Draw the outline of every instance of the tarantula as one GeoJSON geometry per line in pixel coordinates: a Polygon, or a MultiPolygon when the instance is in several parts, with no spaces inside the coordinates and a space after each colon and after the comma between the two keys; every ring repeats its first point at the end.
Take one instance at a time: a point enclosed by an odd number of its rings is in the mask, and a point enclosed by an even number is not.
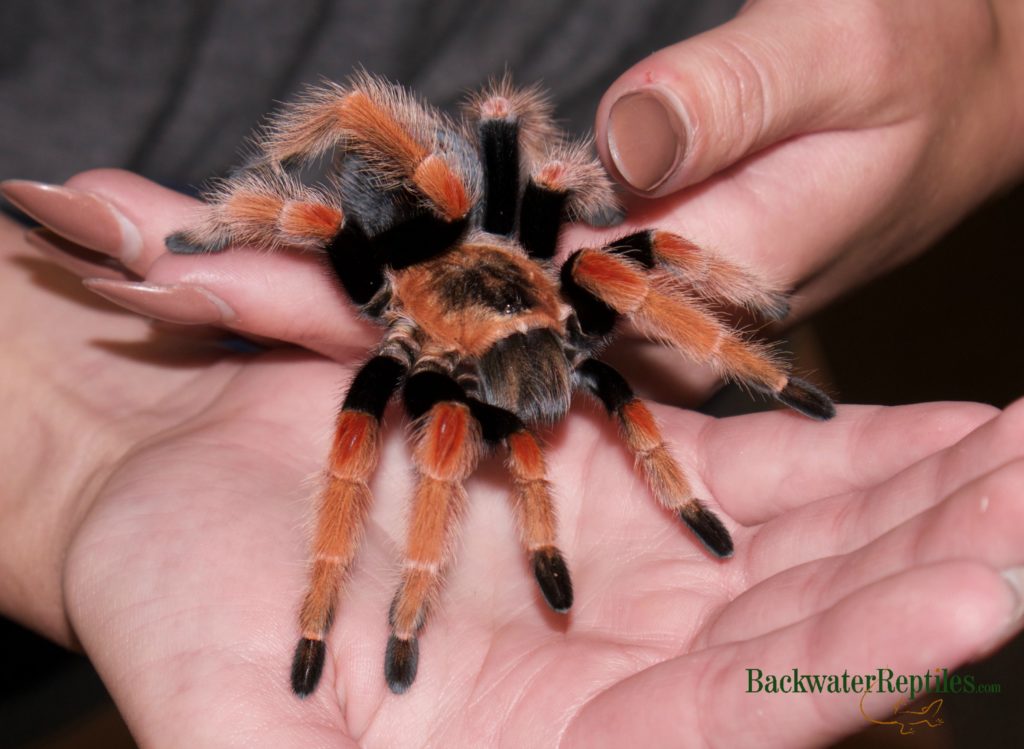
{"type": "Polygon", "coordinates": [[[360,73],[344,86],[326,82],[280,110],[257,135],[250,163],[206,193],[204,213],[193,226],[167,237],[167,247],[177,253],[214,253],[236,244],[304,248],[319,252],[360,313],[386,327],[381,343],[351,381],[340,411],[320,499],[309,585],[301,610],[290,684],[299,697],[312,693],[322,673],[327,635],[344,575],[352,562],[371,501],[368,483],[379,457],[379,435],[385,406],[400,388],[405,409],[415,422],[414,462],[417,474],[401,580],[390,609],[384,672],[391,691],[402,694],[417,676],[419,634],[450,557],[455,521],[466,499],[463,486],[485,448],[505,448],[521,537],[543,597],[557,613],[569,610],[574,596],[566,561],[556,545],[556,514],[536,429],[564,418],[576,388],[587,390],[605,406],[659,502],[685,522],[713,555],[729,557],[734,547],[727,528],[694,494],[652,416],[619,373],[596,358],[622,318],[726,376],[819,420],[835,414],[831,399],[814,386],[791,375],[764,347],[743,337],[714,312],[712,304],[739,305],[772,320],[786,316],[786,297],[737,265],[711,255],[679,236],[655,229],[631,233],[603,247],[578,249],[559,265],[554,256],[561,226],[567,221],[590,221],[616,204],[610,184],[587,143],[572,141],[554,125],[549,105],[536,89],[515,89],[505,77],[469,99],[458,123],[386,80],[360,73]],[[299,175],[329,153],[326,180],[310,187],[299,175]]]}

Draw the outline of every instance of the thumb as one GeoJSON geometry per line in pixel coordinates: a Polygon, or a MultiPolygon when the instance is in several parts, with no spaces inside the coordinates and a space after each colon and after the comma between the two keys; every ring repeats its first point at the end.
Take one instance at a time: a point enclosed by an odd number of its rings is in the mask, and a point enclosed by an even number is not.
{"type": "Polygon", "coordinates": [[[604,95],[597,116],[598,149],[612,174],[633,191],[650,196],[662,196],[703,180],[751,154],[788,137],[840,125],[848,128],[864,121],[877,103],[884,34],[871,33],[872,29],[885,30],[879,20],[831,6],[823,12],[813,4],[768,0],[749,6],[740,16],[720,27],[652,54],[621,76],[604,95]]]}

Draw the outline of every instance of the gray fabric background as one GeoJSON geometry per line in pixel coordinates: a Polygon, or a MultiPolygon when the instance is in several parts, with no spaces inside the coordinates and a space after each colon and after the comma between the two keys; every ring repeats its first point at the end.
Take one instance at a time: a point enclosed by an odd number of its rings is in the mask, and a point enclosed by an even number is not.
{"type": "Polygon", "coordinates": [[[227,170],[236,159],[241,143],[262,115],[304,83],[323,76],[341,80],[359,65],[411,86],[435,103],[446,107],[457,101],[464,91],[509,68],[519,83],[542,81],[552,91],[559,116],[576,132],[589,131],[600,94],[622,71],[654,50],[727,20],[737,10],[740,0],[520,0],[515,3],[465,0],[107,0],[92,2],[69,0],[3,0],[0,4],[0,177],[62,181],[77,171],[98,166],[121,166],[175,186],[190,185],[227,170]]]}

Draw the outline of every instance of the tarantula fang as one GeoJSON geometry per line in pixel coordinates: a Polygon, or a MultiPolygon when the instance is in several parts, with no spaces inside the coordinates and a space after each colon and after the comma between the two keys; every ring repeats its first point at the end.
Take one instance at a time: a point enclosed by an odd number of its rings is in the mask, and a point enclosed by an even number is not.
{"type": "Polygon", "coordinates": [[[787,315],[786,296],[736,264],[716,257],[677,235],[656,229],[634,232],[602,247],[580,248],[559,264],[555,256],[560,229],[566,221],[589,221],[615,207],[614,192],[588,144],[571,140],[553,124],[550,107],[536,89],[515,89],[505,77],[468,99],[457,123],[391,82],[362,73],[345,85],[324,82],[285,106],[258,135],[250,162],[206,193],[203,213],[193,225],[166,238],[171,252],[210,253],[235,245],[305,248],[319,253],[359,312],[386,328],[380,344],[352,380],[339,413],[320,498],[308,589],[301,607],[290,685],[299,697],[312,693],[321,676],[326,654],[325,641],[345,574],[352,563],[371,501],[368,483],[379,457],[379,437],[385,406],[400,389],[405,410],[415,422],[413,456],[416,474],[401,580],[387,616],[391,632],[385,651],[385,680],[395,694],[408,690],[418,671],[420,631],[450,558],[456,521],[467,499],[463,486],[485,449],[504,449],[523,546],[544,599],[558,613],[572,607],[573,591],[566,560],[557,545],[555,506],[536,429],[564,418],[575,390],[589,391],[608,410],[657,500],[684,521],[712,554],[727,558],[734,550],[726,525],[694,495],[685,473],[671,454],[650,411],[618,372],[597,358],[622,318],[630,318],[641,330],[740,383],[758,390],[815,419],[829,419],[835,406],[819,388],[793,376],[765,347],[741,335],[713,311],[716,304],[739,305],[768,320],[787,315]],[[299,174],[328,155],[325,180],[309,186],[299,174]]]}

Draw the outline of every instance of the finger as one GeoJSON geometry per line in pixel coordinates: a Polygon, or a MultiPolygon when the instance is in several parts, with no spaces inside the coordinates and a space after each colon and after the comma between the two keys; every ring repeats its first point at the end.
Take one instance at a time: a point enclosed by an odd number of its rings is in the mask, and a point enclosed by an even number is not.
{"type": "Polygon", "coordinates": [[[45,228],[39,227],[24,233],[25,241],[51,262],[80,277],[89,277],[119,280],[129,280],[129,271],[122,265],[107,255],[94,252],[72,242],[45,228]]]}
{"type": "MultiPolygon", "coordinates": [[[[881,667],[898,674],[923,674],[939,667],[950,669],[979,656],[1019,628],[1020,596],[1001,574],[982,564],[963,561],[932,565],[889,577],[854,593],[817,616],[746,642],[718,647],[656,665],[600,693],[581,710],[566,732],[562,747],[675,746],[817,746],[867,725],[859,709],[859,693],[780,694],[757,690],[746,669],[759,669],[764,674],[792,674],[795,668],[802,674],[876,674],[881,667]],[[956,606],[950,606],[950,591],[956,591],[956,606]]],[[[864,701],[868,714],[878,714],[883,703],[891,706],[896,696],[885,694],[864,701]]]]}
{"type": "MultiPolygon", "coordinates": [[[[700,433],[696,460],[709,490],[734,520],[746,525],[756,524],[820,499],[874,486],[937,451],[954,444],[999,413],[992,407],[967,403],[932,403],[891,408],[870,406],[840,406],[837,417],[827,422],[814,422],[783,410],[709,422],[700,433]]],[[[669,433],[678,415],[667,411],[665,418],[669,433]]],[[[687,428],[680,422],[680,433],[687,428]]]]}
{"type": "MultiPolygon", "coordinates": [[[[196,259],[167,253],[163,238],[188,223],[199,202],[124,170],[102,169],[76,174],[63,188],[24,182],[4,182],[4,194],[61,236],[115,259],[145,280],[132,282],[105,269],[89,274],[90,265],[68,260],[61,265],[88,278],[87,288],[138,314],[177,324],[222,326],[248,336],[291,342],[341,360],[372,345],[379,337],[373,327],[361,320],[314,254],[255,252],[244,248],[196,259]]],[[[41,250],[52,258],[51,248],[41,250]]]]}
{"type": "Polygon", "coordinates": [[[269,253],[239,249],[200,258],[165,254],[152,265],[143,283],[88,279],[86,284],[91,290],[130,310],[159,320],[186,325],[215,324],[249,336],[290,342],[339,360],[360,356],[379,339],[379,329],[358,317],[353,307],[313,254],[269,253]]]}
{"type": "Polygon", "coordinates": [[[915,463],[875,488],[836,495],[781,517],[759,530],[752,538],[748,552],[756,558],[758,573],[762,578],[806,561],[842,554],[861,547],[935,505],[975,480],[1024,456],[1022,436],[1024,432],[1024,400],[1020,400],[957,442],[915,463]],[[801,543],[793,545],[791,540],[798,535],[801,543]]]}
{"type": "Polygon", "coordinates": [[[852,127],[891,121],[896,113],[882,110],[890,80],[883,75],[891,53],[887,46],[891,36],[883,18],[864,13],[858,7],[831,8],[825,14],[813,5],[770,1],[750,4],[736,19],[704,34],[656,52],[625,73],[609,88],[597,113],[598,145],[606,164],[625,185],[645,195],[662,196],[704,179],[757,151],[795,134],[816,132],[834,126],[852,127]]]}
{"type": "Polygon", "coordinates": [[[753,564],[748,567],[750,579],[763,580],[732,601],[704,635],[702,644],[709,645],[747,639],[805,618],[828,608],[849,594],[876,581],[912,568],[945,561],[973,559],[1000,570],[1010,570],[1024,566],[1024,493],[1020,488],[1024,483],[1024,459],[1018,459],[969,483],[938,504],[893,529],[862,548],[847,554],[834,555],[786,569],[765,579],[763,571],[753,564]]]}
{"type": "Polygon", "coordinates": [[[161,187],[137,175],[122,170],[98,169],[75,175],[63,186],[19,180],[10,180],[3,183],[2,192],[13,204],[55,233],[78,245],[113,258],[138,275],[144,275],[153,262],[166,252],[163,241],[172,226],[182,221],[197,202],[181,194],[161,187]]]}

